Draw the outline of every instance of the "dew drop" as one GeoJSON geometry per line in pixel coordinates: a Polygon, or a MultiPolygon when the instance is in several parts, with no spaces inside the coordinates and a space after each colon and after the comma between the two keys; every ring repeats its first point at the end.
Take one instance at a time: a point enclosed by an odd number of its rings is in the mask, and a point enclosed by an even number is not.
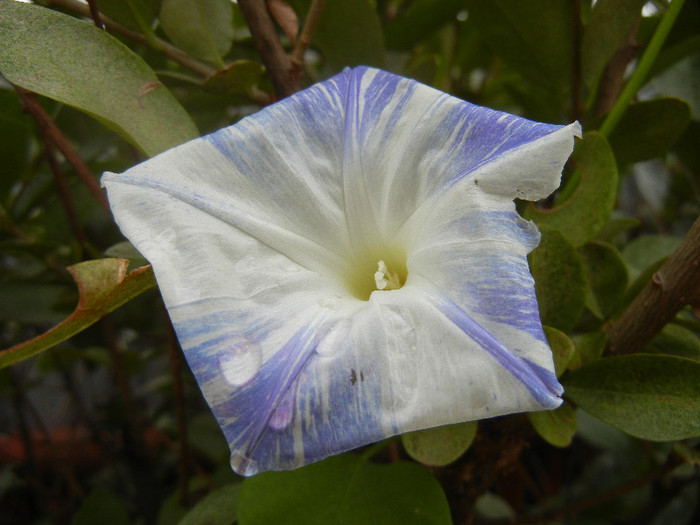
{"type": "Polygon", "coordinates": [[[259,472],[259,468],[258,464],[254,459],[248,458],[244,456],[240,456],[232,455],[230,462],[231,467],[234,471],[240,475],[245,476],[253,476],[259,472]]]}
{"type": "Polygon", "coordinates": [[[285,395],[282,401],[273,414],[268,424],[272,428],[276,430],[283,430],[288,427],[292,420],[294,412],[295,392],[294,393],[295,388],[293,386],[285,395]]]}
{"type": "Polygon", "coordinates": [[[224,338],[217,342],[220,349],[218,352],[218,362],[220,370],[227,382],[233,386],[238,387],[243,386],[250,382],[257,374],[262,364],[262,350],[259,344],[255,341],[245,336],[235,335],[224,338]]]}

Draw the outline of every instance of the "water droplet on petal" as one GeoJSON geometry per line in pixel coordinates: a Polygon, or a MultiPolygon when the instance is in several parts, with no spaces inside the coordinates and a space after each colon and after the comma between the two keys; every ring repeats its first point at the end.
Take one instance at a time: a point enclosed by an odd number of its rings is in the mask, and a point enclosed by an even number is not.
{"type": "Polygon", "coordinates": [[[238,387],[243,386],[250,382],[257,374],[262,364],[262,350],[259,344],[255,341],[247,337],[238,335],[234,335],[222,339],[217,342],[217,346],[221,349],[217,352],[219,368],[226,381],[233,386],[238,387]]]}
{"type": "Polygon", "coordinates": [[[253,476],[259,472],[259,468],[258,463],[254,460],[250,458],[243,456],[238,456],[232,455],[230,461],[231,467],[234,471],[240,475],[245,476],[253,476]]]}
{"type": "Polygon", "coordinates": [[[291,422],[294,414],[295,388],[293,385],[285,396],[282,401],[273,414],[268,424],[272,428],[276,430],[284,430],[291,422]]]}

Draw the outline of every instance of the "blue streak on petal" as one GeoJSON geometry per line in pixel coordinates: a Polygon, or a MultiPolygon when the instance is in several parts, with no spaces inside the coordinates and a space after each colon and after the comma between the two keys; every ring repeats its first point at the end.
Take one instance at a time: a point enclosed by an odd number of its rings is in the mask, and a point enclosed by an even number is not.
{"type": "Polygon", "coordinates": [[[456,304],[444,296],[433,298],[437,306],[449,320],[459,327],[463,332],[477,343],[514,377],[524,385],[536,401],[544,408],[555,408],[560,405],[561,401],[557,396],[561,393],[561,387],[557,388],[558,382],[551,383],[551,377],[547,373],[544,378],[539,375],[542,369],[518,357],[511,352],[490,333],[481,326],[470,316],[456,304]]]}
{"type": "MultiPolygon", "coordinates": [[[[333,353],[333,364],[329,367],[316,350],[334,324],[318,318],[299,328],[279,350],[249,379],[245,374],[238,385],[232,385],[220,367],[221,360],[236,351],[241,341],[251,344],[262,341],[275,330],[265,326],[274,319],[258,319],[254,324],[247,314],[230,311],[191,316],[192,312],[202,311],[202,305],[193,303],[171,309],[176,330],[190,366],[227,439],[232,452],[232,465],[239,474],[252,475],[259,470],[272,470],[293,468],[354,448],[359,444],[382,439],[386,433],[376,409],[381,395],[381,371],[361,368],[352,352],[337,351],[333,353]],[[356,381],[351,381],[354,368],[356,381]],[[245,327],[243,333],[235,327],[245,327]]],[[[345,345],[348,341],[341,339],[338,344],[345,345]]]]}
{"type": "Polygon", "coordinates": [[[540,341],[547,342],[542,329],[537,300],[534,291],[534,282],[529,271],[527,260],[524,256],[487,253],[480,259],[480,264],[470,266],[471,278],[466,279],[461,288],[463,298],[468,296],[469,310],[487,317],[493,321],[509,325],[524,331],[540,341]]]}
{"type": "MultiPolygon", "coordinates": [[[[426,251],[431,254],[428,268],[436,267],[435,257],[439,257],[442,267],[449,270],[446,274],[449,282],[436,283],[440,289],[453,289],[457,292],[456,301],[478,317],[485,317],[492,321],[509,325],[525,332],[542,342],[547,342],[542,328],[534,285],[525,254],[535,248],[541,236],[533,223],[523,220],[517,213],[510,211],[480,211],[463,215],[428,236],[434,241],[421,247],[420,252],[426,251]],[[468,263],[461,258],[462,254],[468,257],[468,263]],[[436,247],[443,250],[438,254],[436,247]]],[[[434,282],[437,276],[426,273],[425,277],[434,282]]]]}
{"type": "Polygon", "coordinates": [[[557,131],[563,126],[541,123],[532,121],[498,111],[464,102],[464,104],[453,108],[445,122],[446,125],[459,126],[460,130],[458,134],[466,139],[463,143],[454,142],[453,146],[464,148],[457,156],[458,164],[463,168],[448,181],[450,185],[455,183],[484,165],[489,163],[505,153],[557,131]]]}

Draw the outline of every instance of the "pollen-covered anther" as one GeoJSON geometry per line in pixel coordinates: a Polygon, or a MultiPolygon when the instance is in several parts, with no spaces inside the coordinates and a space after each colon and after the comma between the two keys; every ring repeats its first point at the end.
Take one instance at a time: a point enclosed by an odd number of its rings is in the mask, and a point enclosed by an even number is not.
{"type": "Polygon", "coordinates": [[[402,287],[402,283],[398,273],[390,271],[383,260],[379,260],[378,265],[378,270],[374,275],[375,282],[377,290],[395,290],[402,287]]]}

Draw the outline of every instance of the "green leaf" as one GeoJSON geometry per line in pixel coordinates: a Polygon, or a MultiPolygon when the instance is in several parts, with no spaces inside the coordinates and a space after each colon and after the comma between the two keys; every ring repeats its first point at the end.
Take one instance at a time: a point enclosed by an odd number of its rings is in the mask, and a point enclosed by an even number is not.
{"type": "Polygon", "coordinates": [[[2,161],[0,165],[0,202],[3,202],[8,195],[10,189],[20,178],[29,164],[34,125],[30,116],[23,113],[16,93],[5,90],[0,90],[0,157],[2,161]]]}
{"type": "Polygon", "coordinates": [[[597,233],[594,238],[595,240],[614,245],[620,236],[632,229],[640,226],[641,222],[637,219],[625,217],[616,217],[610,219],[597,233]]]}
{"type": "Polygon", "coordinates": [[[240,60],[230,64],[224,69],[218,72],[207,79],[203,86],[207,91],[228,96],[235,96],[254,97],[259,84],[263,79],[265,71],[264,67],[258,62],[247,60],[240,60]]]}
{"type": "Polygon", "coordinates": [[[95,0],[100,12],[117,22],[132,29],[144,32],[151,31],[151,26],[158,10],[158,5],[161,0],[95,0]]]}
{"type": "Polygon", "coordinates": [[[160,12],[160,22],[163,29],[173,43],[195,57],[211,62],[220,68],[224,67],[223,57],[227,54],[231,47],[234,35],[231,0],[163,0],[160,12]]]}
{"type": "Polygon", "coordinates": [[[349,66],[366,65],[370,66],[383,67],[385,60],[383,37],[380,21],[373,2],[369,0],[329,0],[319,21],[315,35],[315,41],[332,68],[337,71],[349,66]]]}
{"type": "Polygon", "coordinates": [[[487,43],[495,52],[527,78],[539,85],[544,83],[563,91],[568,89],[572,68],[572,37],[571,33],[572,3],[568,0],[466,0],[469,17],[473,19],[487,43]]]}
{"type": "Polygon", "coordinates": [[[544,326],[544,331],[553,354],[556,376],[560,377],[567,369],[576,352],[574,344],[568,336],[555,328],[548,326],[544,326]]]}
{"type": "Polygon", "coordinates": [[[670,323],[664,327],[662,331],[655,336],[649,344],[649,347],[656,352],[683,357],[697,361],[700,361],[700,340],[695,332],[681,326],[670,323]]]}
{"type": "Polygon", "coordinates": [[[282,521],[287,524],[320,525],[334,524],[345,525],[365,525],[369,523],[376,525],[411,525],[451,524],[451,518],[446,498],[437,480],[418,464],[403,461],[386,465],[375,465],[354,454],[343,454],[294,471],[261,473],[244,481],[241,489],[238,511],[240,525],[268,525],[282,521]]]}
{"type": "Polygon", "coordinates": [[[517,514],[508,502],[503,497],[488,491],[478,497],[474,504],[474,510],[479,517],[484,519],[485,522],[498,520],[500,521],[515,522],[517,514]]]}
{"type": "Polygon", "coordinates": [[[131,523],[125,504],[119,498],[106,488],[102,487],[96,487],[83,502],[80,508],[71,521],[71,525],[91,525],[98,523],[101,525],[127,525],[131,523]]]}
{"type": "Polygon", "coordinates": [[[603,69],[624,40],[636,19],[641,16],[641,9],[647,0],[598,0],[594,6],[584,32],[581,47],[581,69],[583,79],[587,86],[593,86],[597,81],[603,69]]]}
{"type": "Polygon", "coordinates": [[[77,108],[106,123],[130,142],[150,156],[198,136],[198,132],[189,116],[141,58],[106,32],[97,28],[93,24],[35,5],[8,0],[0,0],[0,73],[12,83],[77,108]]]}
{"type": "Polygon", "coordinates": [[[431,428],[405,434],[400,437],[407,453],[415,460],[430,466],[445,466],[459,458],[471,445],[477,433],[478,425],[476,421],[431,428]]]}
{"type": "Polygon", "coordinates": [[[545,227],[541,229],[542,237],[539,245],[529,256],[530,268],[535,281],[535,288],[540,310],[540,314],[543,324],[556,328],[564,332],[570,331],[576,324],[584,308],[586,292],[586,283],[583,264],[579,255],[575,249],[559,231],[545,227]]]}
{"type": "Polygon", "coordinates": [[[617,312],[623,302],[628,282],[627,268],[619,252],[611,245],[597,241],[590,241],[579,250],[581,254],[589,287],[587,297],[587,305],[599,319],[607,318],[617,312]]]}
{"type": "Polygon", "coordinates": [[[600,331],[595,331],[571,335],[571,339],[574,344],[576,352],[569,364],[570,370],[576,369],[583,365],[600,359],[607,343],[607,333],[600,331]]]}
{"type": "Polygon", "coordinates": [[[209,493],[192,508],[178,523],[178,525],[231,525],[236,521],[238,500],[241,484],[239,483],[233,483],[218,488],[209,493]]]}
{"type": "Polygon", "coordinates": [[[83,262],[68,268],[79,288],[79,302],[74,312],[62,322],[48,331],[30,340],[10,348],[0,351],[0,369],[29,358],[56,345],[85,329],[113,310],[156,285],[151,266],[141,267],[127,274],[128,260],[112,258],[83,262]]]}
{"type": "Polygon", "coordinates": [[[527,414],[531,423],[539,435],[546,441],[556,447],[566,447],[570,444],[577,429],[576,415],[573,409],[569,404],[565,402],[558,408],[554,410],[531,412],[527,414]]]}
{"type": "Polygon", "coordinates": [[[579,247],[595,236],[600,229],[608,222],[617,196],[618,173],[615,159],[606,139],[597,132],[587,132],[582,140],[577,141],[572,158],[576,170],[570,181],[574,188],[569,197],[562,203],[558,203],[551,209],[539,209],[531,204],[525,209],[524,216],[536,222],[539,226],[546,225],[560,230],[574,246],[579,247]]]}
{"type": "Polygon", "coordinates": [[[428,37],[448,22],[456,20],[457,13],[464,8],[465,0],[416,0],[410,4],[406,11],[388,23],[385,29],[385,35],[387,46],[391,49],[407,49],[417,42],[428,37]]]}
{"type": "Polygon", "coordinates": [[[671,254],[680,244],[682,240],[680,237],[676,237],[663,235],[642,235],[626,245],[622,251],[622,255],[628,266],[630,280],[636,279],[649,267],[660,262],[671,254]]]}
{"type": "Polygon", "coordinates": [[[654,441],[672,441],[700,436],[700,362],[673,356],[634,354],[600,359],[564,376],[563,380],[566,396],[588,413],[633,436],[654,441]]]}
{"type": "Polygon", "coordinates": [[[690,108],[686,102],[672,98],[660,98],[630,105],[617,126],[609,137],[609,141],[619,165],[647,160],[664,154],[673,146],[683,133],[691,119],[690,108]]]}

